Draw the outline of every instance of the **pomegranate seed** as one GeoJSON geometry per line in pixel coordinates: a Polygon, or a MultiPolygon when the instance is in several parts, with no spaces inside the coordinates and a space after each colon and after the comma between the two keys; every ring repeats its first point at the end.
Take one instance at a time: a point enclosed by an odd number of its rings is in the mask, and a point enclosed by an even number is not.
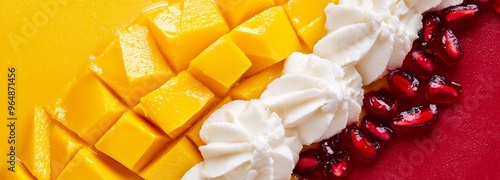
{"type": "Polygon", "coordinates": [[[393,135],[393,130],[388,126],[378,120],[374,118],[369,116],[365,116],[360,127],[361,130],[367,134],[370,135],[380,142],[387,142],[391,140],[393,135]]]}
{"type": "Polygon", "coordinates": [[[436,72],[437,68],[436,61],[436,56],[426,51],[421,50],[417,49],[413,49],[413,50],[409,52],[410,56],[408,56],[408,59],[410,66],[411,71],[419,78],[424,79],[426,79],[436,72]]]}
{"type": "Polygon", "coordinates": [[[347,147],[350,152],[353,153],[353,157],[361,161],[369,162],[375,158],[379,149],[380,149],[380,144],[374,140],[372,139],[360,130],[357,126],[353,125],[345,129],[345,140],[341,141],[344,142],[345,146],[343,147],[347,147]]]}
{"type": "Polygon", "coordinates": [[[462,5],[450,7],[444,10],[443,13],[445,20],[446,25],[447,25],[452,28],[459,28],[464,27],[471,24],[477,17],[479,13],[479,9],[477,5],[473,4],[469,4],[467,5],[462,5]]]}
{"type": "Polygon", "coordinates": [[[500,14],[500,0],[493,0],[492,5],[492,6],[497,13],[500,14]]]}
{"type": "Polygon", "coordinates": [[[398,131],[408,131],[426,128],[432,125],[436,122],[437,118],[437,107],[434,103],[429,105],[421,106],[414,107],[406,111],[401,112],[392,122],[392,128],[398,131]]]}
{"type": "Polygon", "coordinates": [[[438,51],[441,59],[448,65],[452,65],[455,64],[459,61],[460,61],[463,56],[463,50],[458,40],[452,30],[448,28],[444,28],[442,39],[441,43],[442,51],[438,51]]]}
{"type": "Polygon", "coordinates": [[[423,18],[423,27],[419,32],[419,39],[421,43],[422,46],[427,47],[433,42],[437,33],[441,31],[443,24],[441,19],[438,14],[434,12],[429,12],[431,13],[426,13],[423,18]]]}
{"type": "Polygon", "coordinates": [[[467,3],[472,4],[476,4],[479,8],[480,11],[486,10],[489,6],[491,2],[491,0],[468,0],[467,3]]]}
{"type": "Polygon", "coordinates": [[[345,177],[350,173],[351,167],[351,162],[349,153],[345,151],[340,151],[336,153],[335,152],[335,157],[324,163],[321,167],[321,171],[323,176],[327,178],[336,177],[345,177]]]}
{"type": "Polygon", "coordinates": [[[459,98],[462,92],[462,87],[458,83],[452,82],[438,75],[434,75],[429,82],[426,87],[426,98],[429,102],[439,104],[451,104],[457,101],[459,98]]]}
{"type": "Polygon", "coordinates": [[[295,173],[303,176],[311,173],[316,169],[318,168],[320,164],[320,160],[319,156],[318,151],[317,149],[313,149],[299,153],[299,159],[293,171],[295,173]]]}
{"type": "Polygon", "coordinates": [[[389,86],[394,93],[400,97],[405,98],[415,98],[418,92],[420,83],[418,79],[414,76],[407,72],[402,69],[398,69],[391,71],[389,75],[387,77],[387,81],[389,86]]]}
{"type": "Polygon", "coordinates": [[[331,137],[320,142],[320,157],[324,159],[327,158],[332,158],[335,154],[336,152],[340,150],[340,135],[338,134],[331,137]]]}
{"type": "Polygon", "coordinates": [[[386,89],[380,89],[378,90],[369,92],[364,95],[364,100],[363,98],[364,103],[363,105],[369,114],[376,117],[383,118],[390,118],[396,113],[397,105],[397,104],[394,98],[390,95],[386,89]]]}

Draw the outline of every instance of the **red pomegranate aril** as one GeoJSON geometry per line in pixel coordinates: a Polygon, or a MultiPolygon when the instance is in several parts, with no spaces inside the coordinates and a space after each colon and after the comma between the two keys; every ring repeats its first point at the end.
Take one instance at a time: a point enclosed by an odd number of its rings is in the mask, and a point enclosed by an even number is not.
{"type": "Polygon", "coordinates": [[[373,116],[385,119],[393,117],[397,110],[397,101],[391,96],[387,90],[383,88],[376,91],[372,91],[365,94],[363,99],[364,103],[363,105],[367,112],[369,114],[373,116]]]}
{"type": "MultiPolygon", "coordinates": [[[[351,154],[353,154],[353,157],[361,161],[368,162],[372,160],[376,157],[377,153],[380,148],[380,144],[376,141],[371,138],[363,132],[356,126],[355,125],[347,128],[346,127],[345,136],[345,143],[344,143],[351,154]]],[[[341,140],[344,142],[344,139],[341,140]]]]}
{"type": "Polygon", "coordinates": [[[423,20],[423,27],[419,32],[419,42],[420,40],[422,46],[427,47],[431,45],[434,40],[437,34],[437,33],[441,31],[443,25],[442,21],[440,17],[437,13],[433,12],[429,12],[424,15],[423,20]]]}
{"type": "Polygon", "coordinates": [[[479,9],[477,5],[473,4],[467,4],[469,5],[465,5],[453,6],[448,8],[443,11],[443,15],[445,20],[446,25],[452,28],[457,28],[464,27],[471,24],[477,18],[479,13],[479,9]]]}
{"type": "Polygon", "coordinates": [[[500,0],[493,0],[493,2],[491,4],[494,10],[499,14],[500,14],[500,0]]]}
{"type": "Polygon", "coordinates": [[[364,132],[372,137],[373,137],[379,142],[387,142],[391,140],[393,135],[393,130],[387,125],[374,118],[369,116],[365,116],[361,124],[360,129],[364,132]]]}
{"type": "Polygon", "coordinates": [[[425,128],[430,126],[436,123],[438,113],[436,104],[430,104],[426,105],[414,107],[406,111],[401,112],[393,121],[391,125],[394,130],[402,132],[403,131],[411,131],[425,128]]]}
{"type": "Polygon", "coordinates": [[[491,0],[468,0],[465,2],[463,3],[472,4],[476,4],[479,8],[480,12],[481,11],[487,10],[487,9],[490,5],[491,4],[491,0]]]}
{"type": "Polygon", "coordinates": [[[445,64],[450,65],[456,64],[458,62],[462,59],[463,55],[463,50],[458,40],[452,30],[448,28],[443,29],[443,33],[441,41],[441,48],[442,48],[438,53],[445,64]]]}
{"type": "Polygon", "coordinates": [[[340,152],[336,152],[335,156],[331,159],[327,161],[321,166],[321,170],[323,177],[327,178],[338,177],[346,177],[350,172],[352,168],[351,167],[352,163],[350,159],[350,155],[348,152],[344,151],[338,151],[340,152]]]}
{"type": "Polygon", "coordinates": [[[438,75],[434,75],[426,86],[426,98],[430,103],[441,104],[451,104],[455,102],[459,99],[462,92],[462,88],[460,84],[450,81],[445,78],[438,75]]]}
{"type": "Polygon", "coordinates": [[[340,150],[340,135],[338,134],[326,139],[321,141],[320,144],[320,157],[324,159],[327,158],[332,158],[335,154],[337,152],[340,150]]]}
{"type": "Polygon", "coordinates": [[[295,173],[302,176],[307,175],[311,173],[318,168],[320,164],[320,160],[318,150],[316,149],[312,149],[300,153],[299,155],[299,159],[293,171],[295,173]]]}
{"type": "Polygon", "coordinates": [[[409,52],[410,56],[408,56],[409,65],[410,70],[414,73],[414,75],[421,79],[425,79],[429,78],[433,73],[434,75],[437,69],[436,57],[435,55],[423,50],[417,49],[413,49],[413,50],[409,52]]]}
{"type": "Polygon", "coordinates": [[[416,77],[402,69],[398,69],[391,71],[387,76],[387,80],[388,84],[391,89],[398,97],[405,98],[411,98],[411,99],[415,98],[418,93],[420,83],[418,79],[416,77]]]}

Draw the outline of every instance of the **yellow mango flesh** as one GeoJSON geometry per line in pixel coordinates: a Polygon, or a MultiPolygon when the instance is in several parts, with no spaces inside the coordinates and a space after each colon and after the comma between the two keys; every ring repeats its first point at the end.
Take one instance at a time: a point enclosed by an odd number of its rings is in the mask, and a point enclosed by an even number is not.
{"type": "Polygon", "coordinates": [[[230,33],[232,40],[242,49],[252,62],[252,67],[247,71],[246,75],[251,75],[263,70],[272,65],[283,60],[292,53],[301,49],[299,41],[295,33],[293,28],[290,24],[285,12],[281,6],[277,6],[268,9],[251,18],[234,29],[230,33]]]}
{"type": "Polygon", "coordinates": [[[157,46],[155,41],[150,34],[146,26],[135,24],[124,31],[120,32],[118,37],[110,45],[101,56],[92,61],[91,65],[91,69],[113,89],[128,105],[132,106],[138,103],[140,98],[165,83],[167,80],[175,75],[166,62],[157,46]]]}
{"type": "Polygon", "coordinates": [[[57,179],[60,180],[64,180],[68,179],[75,180],[129,180],[141,179],[137,175],[119,164],[111,160],[99,155],[88,147],[86,147],[79,150],[74,157],[68,164],[64,170],[61,173],[57,179]]]}
{"type": "Polygon", "coordinates": [[[48,110],[54,119],[58,120],[62,124],[77,134],[86,141],[93,144],[108,130],[111,125],[115,123],[125,110],[125,106],[102,84],[95,74],[87,71],[75,80],[58,98],[54,99],[52,103],[48,105],[48,110]]]}
{"type": "Polygon", "coordinates": [[[145,116],[151,120],[155,124],[159,126],[170,138],[174,139],[187,130],[214,100],[214,94],[200,82],[190,75],[188,72],[185,71],[180,73],[175,77],[166,82],[163,86],[142,98],[140,105],[145,116]]]}
{"type": "Polygon", "coordinates": [[[313,3],[309,0],[290,0],[283,5],[285,11],[290,19],[291,23],[298,35],[304,43],[309,49],[313,49],[313,47],[319,39],[326,35],[327,31],[324,27],[326,20],[324,9],[328,3],[337,2],[337,0],[318,0],[313,3]]]}
{"type": "Polygon", "coordinates": [[[4,165],[0,166],[2,169],[2,173],[0,173],[0,179],[9,180],[36,180],[37,178],[33,176],[27,168],[23,166],[23,165],[19,160],[15,160],[16,166],[14,170],[16,171],[14,172],[7,170],[10,166],[7,165],[7,163],[1,163],[4,165]]]}
{"type": "Polygon", "coordinates": [[[189,72],[214,92],[217,96],[224,96],[227,92],[242,76],[250,67],[252,65],[250,61],[247,57],[228,36],[224,35],[206,49],[192,61],[189,68],[189,72]]]}
{"type": "Polygon", "coordinates": [[[190,61],[221,36],[229,31],[227,24],[213,1],[207,0],[185,0],[180,3],[171,5],[163,8],[149,15],[148,24],[163,53],[175,72],[180,72],[187,69],[190,61]]]}
{"type": "Polygon", "coordinates": [[[141,118],[136,115],[131,111],[129,111],[116,122],[96,144],[96,148],[119,162],[126,167],[136,172],[142,169],[158,152],[169,140],[167,137],[149,125],[141,118]]]}
{"type": "Polygon", "coordinates": [[[259,99],[261,95],[264,91],[269,83],[270,83],[275,79],[281,76],[283,69],[284,61],[276,64],[268,68],[261,72],[239,82],[239,84],[233,88],[231,90],[228,94],[232,99],[239,100],[244,100],[259,99]]]}
{"type": "Polygon", "coordinates": [[[148,180],[181,179],[185,172],[186,172],[193,166],[197,164],[203,160],[199,154],[197,148],[185,137],[180,137],[177,141],[173,143],[170,147],[157,158],[140,173],[141,177],[148,180]]]}
{"type": "Polygon", "coordinates": [[[224,16],[225,17],[230,28],[233,28],[257,14],[270,7],[275,4],[274,0],[217,0],[216,3],[220,8],[224,16]]]}
{"type": "Polygon", "coordinates": [[[84,145],[81,141],[77,139],[57,125],[53,125],[50,130],[50,152],[51,156],[50,157],[51,179],[54,179],[58,177],[60,173],[66,166],[74,156],[80,149],[84,147],[84,145]]]}

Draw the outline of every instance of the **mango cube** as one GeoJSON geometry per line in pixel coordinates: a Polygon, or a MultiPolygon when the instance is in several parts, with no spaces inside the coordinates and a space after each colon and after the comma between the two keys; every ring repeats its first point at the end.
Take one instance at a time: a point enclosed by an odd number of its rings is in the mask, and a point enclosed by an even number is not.
{"type": "Polygon", "coordinates": [[[140,173],[141,177],[148,180],[180,179],[181,179],[185,172],[187,172],[189,169],[203,160],[196,147],[185,137],[181,137],[178,141],[174,142],[167,150],[160,155],[140,173]]]}
{"type": "Polygon", "coordinates": [[[108,90],[93,73],[86,71],[67,87],[66,91],[59,97],[49,104],[47,109],[54,119],[58,121],[66,127],[74,132],[87,142],[93,144],[108,130],[110,126],[116,122],[126,109],[124,105],[108,90]]]}
{"type": "Polygon", "coordinates": [[[233,88],[231,90],[228,94],[232,99],[239,100],[244,100],[259,99],[261,95],[264,91],[269,83],[270,83],[275,79],[281,76],[283,69],[284,61],[276,64],[268,68],[261,72],[239,82],[239,84],[233,88]]]}
{"type": "Polygon", "coordinates": [[[230,28],[233,28],[252,17],[255,15],[272,6],[274,6],[274,0],[217,0],[216,2],[225,17],[230,28]]]}
{"type": "Polygon", "coordinates": [[[286,0],[274,0],[276,5],[281,5],[285,3],[286,2],[288,1],[286,0]]]}
{"type": "Polygon", "coordinates": [[[160,10],[148,15],[149,26],[163,53],[175,72],[180,72],[188,68],[190,61],[221,36],[230,30],[214,2],[210,0],[186,0],[179,3],[170,5],[160,10]]]}
{"type": "Polygon", "coordinates": [[[59,180],[71,179],[72,180],[106,180],[111,179],[115,180],[130,179],[141,179],[136,174],[112,160],[99,155],[88,147],[84,147],[78,151],[72,160],[68,164],[57,178],[59,180]]]}
{"type": "Polygon", "coordinates": [[[281,6],[277,6],[266,10],[251,18],[234,29],[229,34],[234,42],[242,49],[252,62],[252,67],[247,71],[246,75],[251,75],[263,70],[272,65],[283,60],[292,53],[301,49],[299,41],[287,17],[285,12],[281,6]]]}
{"type": "Polygon", "coordinates": [[[11,167],[10,166],[8,163],[1,163],[4,164],[0,166],[0,168],[3,168],[0,171],[0,179],[11,180],[37,180],[37,178],[33,176],[27,168],[23,166],[23,165],[18,159],[15,160],[16,165],[14,169],[16,171],[14,172],[13,172],[7,169],[11,167]]]}
{"type": "Polygon", "coordinates": [[[191,129],[190,128],[186,134],[187,138],[193,142],[193,143],[199,147],[205,144],[200,137],[199,133],[204,122],[213,112],[221,107],[226,104],[232,101],[230,97],[228,96],[227,96],[221,100],[218,104],[217,106],[216,106],[203,116],[203,118],[199,120],[193,125],[191,129]]]}
{"type": "Polygon", "coordinates": [[[324,27],[326,20],[324,10],[328,3],[337,2],[337,0],[318,0],[313,3],[309,0],[288,0],[283,6],[294,28],[298,35],[305,44],[309,49],[313,49],[314,45],[324,36],[328,33],[324,27]]]}
{"type": "Polygon", "coordinates": [[[206,49],[194,59],[192,60],[189,68],[189,72],[214,92],[216,95],[221,96],[225,95],[229,89],[233,86],[233,84],[239,80],[245,72],[249,69],[252,64],[245,54],[240,50],[228,36],[224,35],[206,49]]]}
{"type": "Polygon", "coordinates": [[[163,86],[147,95],[141,99],[140,108],[146,117],[159,127],[173,139],[175,139],[181,134],[186,131],[211,104],[214,99],[214,94],[200,82],[190,75],[188,72],[185,71],[180,73],[175,77],[166,82],[163,86]]]}
{"type": "Polygon", "coordinates": [[[145,166],[169,140],[166,136],[159,132],[131,111],[129,111],[117,121],[95,145],[97,149],[111,157],[126,167],[136,172],[137,172],[145,166]]]}
{"type": "Polygon", "coordinates": [[[165,83],[167,80],[175,75],[166,62],[157,46],[155,41],[150,34],[146,26],[135,24],[119,34],[118,38],[110,44],[103,54],[91,62],[91,69],[115,91],[128,105],[132,106],[138,103],[140,98],[165,83]]]}
{"type": "Polygon", "coordinates": [[[71,135],[63,129],[57,125],[54,125],[50,130],[50,151],[51,155],[50,157],[51,177],[56,178],[64,168],[79,150],[84,146],[82,142],[71,135]]]}

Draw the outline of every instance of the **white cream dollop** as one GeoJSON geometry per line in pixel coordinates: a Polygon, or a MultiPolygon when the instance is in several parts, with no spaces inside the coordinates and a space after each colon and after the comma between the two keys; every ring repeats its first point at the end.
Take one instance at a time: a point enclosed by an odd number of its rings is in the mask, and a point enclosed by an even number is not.
{"type": "Polygon", "coordinates": [[[250,101],[233,101],[223,106],[212,114],[204,123],[200,131],[200,136],[206,145],[200,146],[199,149],[205,161],[192,168],[184,175],[183,179],[290,179],[291,173],[298,159],[298,154],[302,148],[302,144],[298,138],[296,132],[286,132],[281,122],[281,118],[276,113],[272,113],[257,100],[250,101]]]}
{"type": "Polygon", "coordinates": [[[347,123],[357,121],[361,108],[361,104],[363,89],[361,88],[360,77],[356,78],[357,73],[354,68],[349,69],[355,72],[349,72],[348,77],[341,67],[336,64],[312,54],[293,53],[286,60],[282,76],[270,83],[260,97],[262,103],[272,111],[275,112],[282,118],[284,127],[288,130],[293,130],[297,132],[302,143],[306,145],[328,138],[339,132],[346,127],[347,123]]]}
{"type": "Polygon", "coordinates": [[[418,31],[422,26],[421,22],[422,18],[422,13],[432,8],[440,8],[451,5],[459,4],[463,0],[355,0],[340,0],[339,4],[335,5],[331,3],[325,9],[327,19],[325,27],[329,33],[314,46],[314,53],[321,57],[332,61],[343,67],[349,64],[354,65],[362,77],[363,84],[367,85],[378,79],[387,73],[387,69],[393,69],[401,66],[405,56],[410,51],[412,43],[418,36],[418,31]]]}

